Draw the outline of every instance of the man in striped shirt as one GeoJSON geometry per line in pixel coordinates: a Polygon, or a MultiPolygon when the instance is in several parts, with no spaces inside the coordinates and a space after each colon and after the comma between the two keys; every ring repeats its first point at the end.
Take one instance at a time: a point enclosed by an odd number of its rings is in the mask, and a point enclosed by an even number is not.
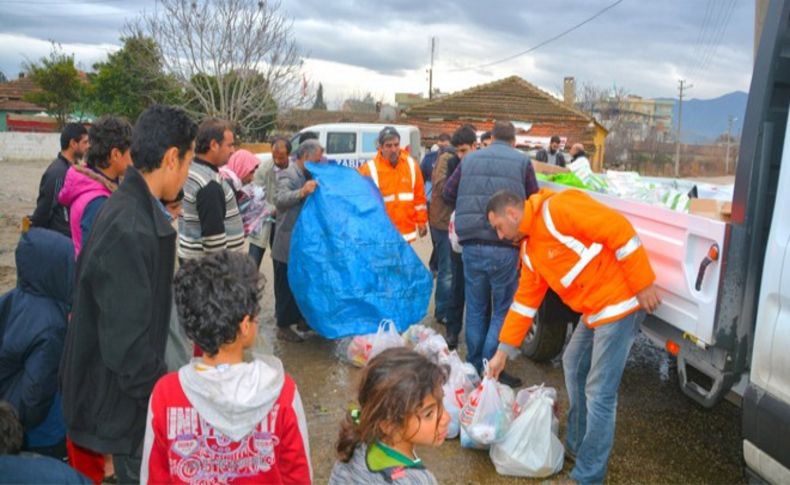
{"type": "Polygon", "coordinates": [[[179,244],[178,255],[180,260],[196,259],[207,253],[225,250],[241,250],[244,242],[244,233],[242,221],[233,189],[225,182],[219,173],[219,168],[227,163],[234,150],[234,135],[228,122],[215,118],[210,118],[203,121],[199,127],[196,140],[195,156],[184,188],[183,217],[179,219],[179,244]]]}

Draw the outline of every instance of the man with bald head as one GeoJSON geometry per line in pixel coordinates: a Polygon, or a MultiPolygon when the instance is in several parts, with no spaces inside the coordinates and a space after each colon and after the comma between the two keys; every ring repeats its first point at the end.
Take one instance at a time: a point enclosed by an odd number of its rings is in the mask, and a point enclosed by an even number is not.
{"type": "Polygon", "coordinates": [[[586,152],[585,152],[583,144],[579,143],[572,144],[570,151],[571,159],[572,163],[578,159],[584,159],[588,161],[586,152]]]}

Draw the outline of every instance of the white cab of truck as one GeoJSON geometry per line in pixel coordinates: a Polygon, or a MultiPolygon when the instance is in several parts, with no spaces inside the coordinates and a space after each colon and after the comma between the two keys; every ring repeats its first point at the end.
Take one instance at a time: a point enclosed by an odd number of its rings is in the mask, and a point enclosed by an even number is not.
{"type": "MultiPolygon", "coordinates": [[[[663,304],[644,322],[642,330],[653,342],[677,355],[679,383],[684,393],[704,407],[711,407],[732,391],[741,396],[743,449],[749,478],[776,484],[790,484],[790,211],[790,19],[790,0],[772,0],[769,4],[756,57],[742,133],[730,220],[682,213],[636,201],[590,192],[597,200],[620,212],[631,221],[648,253],[663,304]]],[[[522,351],[535,360],[549,359],[561,351],[569,321],[575,317],[554,298],[547,298],[522,351]]],[[[565,186],[541,182],[555,190],[568,190],[565,186]]]]}
{"type": "MultiPolygon", "coordinates": [[[[377,140],[379,132],[386,126],[391,126],[396,129],[401,136],[401,147],[407,150],[418,164],[421,160],[422,154],[420,131],[416,126],[408,125],[385,124],[343,123],[336,123],[332,124],[319,124],[304,128],[291,139],[293,150],[297,148],[300,133],[313,132],[318,135],[318,140],[325,149],[325,155],[330,163],[346,166],[356,169],[365,162],[374,158],[377,151],[377,140]]],[[[270,153],[256,154],[259,159],[264,160],[271,157],[270,153]]]]}

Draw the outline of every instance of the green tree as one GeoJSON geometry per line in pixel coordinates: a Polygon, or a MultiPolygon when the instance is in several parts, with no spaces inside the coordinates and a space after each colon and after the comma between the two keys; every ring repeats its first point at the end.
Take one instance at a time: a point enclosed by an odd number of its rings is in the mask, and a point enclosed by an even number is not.
{"type": "Polygon", "coordinates": [[[323,98],[323,87],[320,82],[317,90],[316,97],[312,109],[317,110],[327,110],[327,106],[323,98]]]}
{"type": "Polygon", "coordinates": [[[23,65],[29,76],[41,90],[26,94],[24,99],[39,105],[45,108],[56,117],[59,127],[63,127],[67,121],[70,114],[74,108],[81,100],[83,88],[79,73],[74,64],[74,56],[63,53],[59,44],[52,43],[52,52],[46,57],[41,58],[38,63],[28,62],[23,65]]]}
{"type": "Polygon", "coordinates": [[[95,73],[92,75],[90,93],[90,107],[97,115],[110,114],[121,115],[134,122],[141,112],[153,103],[173,101],[175,90],[173,83],[163,72],[161,57],[157,44],[152,38],[139,35],[132,35],[122,39],[123,47],[118,51],[109,55],[106,61],[93,65],[95,73]]]}
{"type": "Polygon", "coordinates": [[[0,83],[4,83],[9,81],[8,80],[5,74],[1,71],[0,72],[0,83]]]}

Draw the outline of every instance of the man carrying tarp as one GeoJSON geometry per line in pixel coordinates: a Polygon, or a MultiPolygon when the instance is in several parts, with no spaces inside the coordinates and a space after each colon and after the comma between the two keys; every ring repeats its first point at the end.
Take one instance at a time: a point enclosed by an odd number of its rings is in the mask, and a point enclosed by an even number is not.
{"type": "Polygon", "coordinates": [[[359,171],[363,176],[370,177],[381,193],[387,213],[395,226],[407,242],[412,243],[419,237],[424,237],[427,233],[428,213],[423,176],[418,165],[400,145],[400,135],[395,128],[387,126],[380,133],[378,139],[379,148],[375,158],[360,166],[359,171]]]}

